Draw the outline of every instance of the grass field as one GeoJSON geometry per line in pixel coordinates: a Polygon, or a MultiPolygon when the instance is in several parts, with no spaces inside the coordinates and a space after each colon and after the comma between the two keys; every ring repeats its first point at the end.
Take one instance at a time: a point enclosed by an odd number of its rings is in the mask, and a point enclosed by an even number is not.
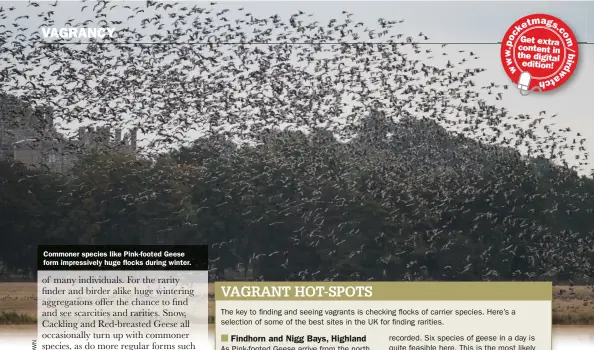
{"type": "MultiPolygon", "coordinates": [[[[573,288],[573,293],[569,292],[569,287],[565,286],[554,286],[553,291],[553,324],[560,325],[594,325],[594,293],[590,287],[578,286],[573,288]],[[564,293],[559,292],[564,289],[564,293]]],[[[36,283],[21,283],[17,282],[13,283],[0,283],[0,325],[35,324],[37,315],[36,308],[36,283]]],[[[214,292],[214,284],[209,284],[209,313],[211,321],[214,320],[215,309],[214,292]]]]}

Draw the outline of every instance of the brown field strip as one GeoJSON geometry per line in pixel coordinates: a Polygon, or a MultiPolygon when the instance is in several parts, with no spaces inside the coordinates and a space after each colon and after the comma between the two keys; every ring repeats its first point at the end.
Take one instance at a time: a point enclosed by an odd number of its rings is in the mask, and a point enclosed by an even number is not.
{"type": "MultiPolygon", "coordinates": [[[[594,324],[594,292],[591,287],[579,286],[573,288],[573,293],[570,292],[568,286],[554,286],[553,291],[553,323],[561,325],[590,325],[594,324]],[[564,293],[560,293],[559,290],[564,290],[564,293]]],[[[5,282],[0,284],[0,324],[7,325],[29,324],[34,323],[37,316],[36,298],[37,294],[37,284],[30,282],[5,282]]],[[[215,312],[214,289],[214,284],[209,284],[209,295],[213,296],[209,300],[209,315],[214,316],[215,312]]]]}

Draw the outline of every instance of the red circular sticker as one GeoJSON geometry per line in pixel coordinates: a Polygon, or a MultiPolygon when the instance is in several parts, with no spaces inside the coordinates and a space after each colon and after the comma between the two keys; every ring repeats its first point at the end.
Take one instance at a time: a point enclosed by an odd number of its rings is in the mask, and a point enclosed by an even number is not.
{"type": "Polygon", "coordinates": [[[574,72],[578,61],[578,42],[572,30],[561,20],[553,16],[545,14],[533,14],[522,18],[515,22],[508,30],[503,39],[500,53],[503,66],[507,74],[520,90],[550,91],[564,84],[574,72]]]}

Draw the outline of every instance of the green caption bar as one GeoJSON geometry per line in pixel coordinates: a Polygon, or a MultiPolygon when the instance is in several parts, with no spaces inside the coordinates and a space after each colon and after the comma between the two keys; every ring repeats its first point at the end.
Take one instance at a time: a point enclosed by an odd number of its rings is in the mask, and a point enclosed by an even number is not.
{"type": "Polygon", "coordinates": [[[458,300],[462,301],[499,300],[519,301],[526,300],[552,300],[552,282],[546,282],[216,282],[215,287],[215,300],[222,300],[458,300]]]}

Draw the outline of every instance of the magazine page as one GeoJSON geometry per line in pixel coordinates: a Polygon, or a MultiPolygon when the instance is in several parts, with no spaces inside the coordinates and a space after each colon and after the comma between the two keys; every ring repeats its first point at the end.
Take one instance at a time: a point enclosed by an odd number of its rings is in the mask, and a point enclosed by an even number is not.
{"type": "Polygon", "coordinates": [[[590,109],[592,69],[591,37],[594,3],[586,1],[128,1],[11,0],[0,3],[0,350],[99,350],[577,350],[594,349],[594,168],[590,160],[594,127],[590,109]]]}

